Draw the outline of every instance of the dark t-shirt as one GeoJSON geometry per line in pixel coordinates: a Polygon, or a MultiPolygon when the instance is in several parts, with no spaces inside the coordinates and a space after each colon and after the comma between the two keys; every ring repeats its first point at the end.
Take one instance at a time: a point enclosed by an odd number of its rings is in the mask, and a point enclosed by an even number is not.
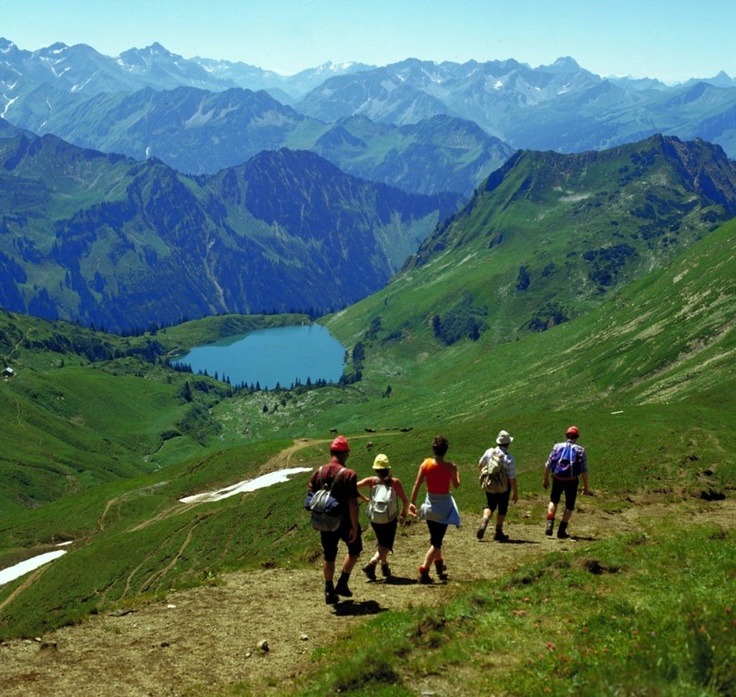
{"type": "Polygon", "coordinates": [[[336,460],[332,460],[331,462],[321,467],[313,473],[309,483],[309,491],[312,492],[319,490],[327,483],[328,487],[335,482],[332,492],[332,496],[339,501],[343,509],[344,514],[348,515],[348,503],[350,499],[357,499],[359,495],[357,487],[357,474],[353,470],[344,467],[336,460]]]}

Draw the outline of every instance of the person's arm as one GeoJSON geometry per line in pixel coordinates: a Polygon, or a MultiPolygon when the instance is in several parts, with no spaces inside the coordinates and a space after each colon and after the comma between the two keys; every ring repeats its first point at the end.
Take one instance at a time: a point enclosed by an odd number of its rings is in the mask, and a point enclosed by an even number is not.
{"type": "Polygon", "coordinates": [[[517,481],[515,477],[513,478],[509,478],[509,482],[511,486],[511,499],[514,503],[518,502],[518,490],[517,481]]]}
{"type": "Polygon", "coordinates": [[[459,470],[458,466],[454,463],[450,463],[451,467],[451,481],[454,487],[457,488],[460,486],[460,479],[459,470]]]}
{"type": "Polygon", "coordinates": [[[358,524],[359,514],[358,499],[351,497],[348,503],[351,526],[350,533],[347,540],[352,543],[357,539],[359,526],[358,524]]]}
{"type": "Polygon", "coordinates": [[[511,499],[514,503],[518,502],[518,488],[516,476],[516,467],[515,458],[511,455],[507,453],[507,467],[508,479],[511,490],[511,499]]]}
{"type": "MultiPolygon", "coordinates": [[[[371,487],[375,485],[375,477],[371,476],[358,481],[357,486],[358,489],[363,488],[367,488],[371,487]]],[[[366,503],[370,501],[370,497],[363,494],[359,492],[361,500],[366,503]]]]}
{"type": "Polygon", "coordinates": [[[424,480],[426,476],[425,471],[423,466],[420,466],[415,482],[413,486],[410,498],[409,511],[410,514],[416,516],[417,512],[416,505],[416,500],[420,487],[424,480]]]}
{"type": "Polygon", "coordinates": [[[587,455],[584,449],[581,447],[581,472],[583,483],[583,495],[592,495],[589,488],[588,473],[587,455]]]}
{"type": "Polygon", "coordinates": [[[392,479],[392,485],[397,495],[402,502],[402,509],[399,515],[400,520],[405,519],[409,511],[409,500],[406,495],[404,491],[403,487],[399,479],[392,479]]]}
{"type": "Polygon", "coordinates": [[[322,468],[318,468],[311,476],[308,485],[308,493],[314,493],[318,488],[316,485],[316,481],[321,469],[322,468]]]}

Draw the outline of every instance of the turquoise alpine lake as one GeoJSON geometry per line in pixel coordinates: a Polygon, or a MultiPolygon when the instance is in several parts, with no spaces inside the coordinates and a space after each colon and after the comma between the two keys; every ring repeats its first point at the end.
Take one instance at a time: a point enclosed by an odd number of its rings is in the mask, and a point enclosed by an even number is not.
{"type": "Polygon", "coordinates": [[[228,338],[213,344],[197,347],[176,360],[173,365],[189,365],[194,373],[206,374],[228,382],[234,386],[258,386],[263,389],[273,389],[278,386],[286,388],[296,384],[314,383],[318,381],[338,382],[344,369],[345,349],[322,325],[312,324],[271,328],[253,331],[247,334],[228,338]]]}

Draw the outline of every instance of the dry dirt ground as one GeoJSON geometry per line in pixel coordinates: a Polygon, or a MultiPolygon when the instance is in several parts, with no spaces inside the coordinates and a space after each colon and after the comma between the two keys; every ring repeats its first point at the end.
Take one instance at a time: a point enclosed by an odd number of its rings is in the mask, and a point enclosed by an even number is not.
{"type": "MultiPolygon", "coordinates": [[[[414,523],[400,531],[392,564],[397,583],[368,582],[357,565],[350,584],[355,596],[335,607],[324,604],[320,565],[310,569],[275,569],[228,574],[216,585],[171,594],[166,600],[124,613],[95,616],[81,625],[65,627],[34,640],[16,640],[0,644],[0,694],[7,696],[92,695],[100,697],[199,695],[217,692],[236,682],[249,686],[253,694],[278,695],[296,684],[309,669],[314,649],[339,641],[341,634],[381,612],[434,603],[476,579],[492,579],[552,550],[562,550],[637,528],[642,518],[682,515],[681,507],[642,499],[622,513],[608,513],[582,500],[569,529],[579,540],[559,540],[543,536],[544,521],[531,521],[523,499],[510,511],[507,531],[512,539],[506,545],[493,542],[490,534],[480,543],[475,536],[477,513],[465,515],[462,529],[449,529],[444,546],[450,581],[429,586],[416,584],[416,569],[426,550],[428,538],[424,524],[414,523]],[[265,640],[269,650],[258,647],[265,640]]],[[[732,529],[736,520],[736,503],[728,500],[699,505],[701,517],[732,529]]],[[[367,559],[374,543],[372,532],[366,534],[363,560],[367,559]]]]}

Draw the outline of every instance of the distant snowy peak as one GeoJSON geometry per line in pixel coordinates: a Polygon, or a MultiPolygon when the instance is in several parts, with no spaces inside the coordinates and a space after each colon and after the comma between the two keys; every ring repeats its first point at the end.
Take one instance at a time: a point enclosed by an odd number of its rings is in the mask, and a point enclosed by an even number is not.
{"type": "Polygon", "coordinates": [[[118,64],[130,69],[147,69],[152,65],[156,63],[166,63],[180,65],[186,63],[185,59],[182,56],[171,53],[160,44],[156,42],[149,46],[142,49],[134,48],[128,50],[120,54],[117,60],[118,64]]]}
{"type": "Polygon", "coordinates": [[[368,65],[351,61],[338,63],[333,63],[331,60],[321,65],[307,71],[301,71],[306,72],[310,71],[316,74],[331,75],[339,75],[348,74],[363,70],[373,69],[375,66],[368,65]]]}
{"type": "Polygon", "coordinates": [[[553,69],[557,71],[567,71],[576,72],[582,69],[580,66],[572,57],[566,56],[564,57],[560,57],[550,66],[541,66],[553,69]]]}

